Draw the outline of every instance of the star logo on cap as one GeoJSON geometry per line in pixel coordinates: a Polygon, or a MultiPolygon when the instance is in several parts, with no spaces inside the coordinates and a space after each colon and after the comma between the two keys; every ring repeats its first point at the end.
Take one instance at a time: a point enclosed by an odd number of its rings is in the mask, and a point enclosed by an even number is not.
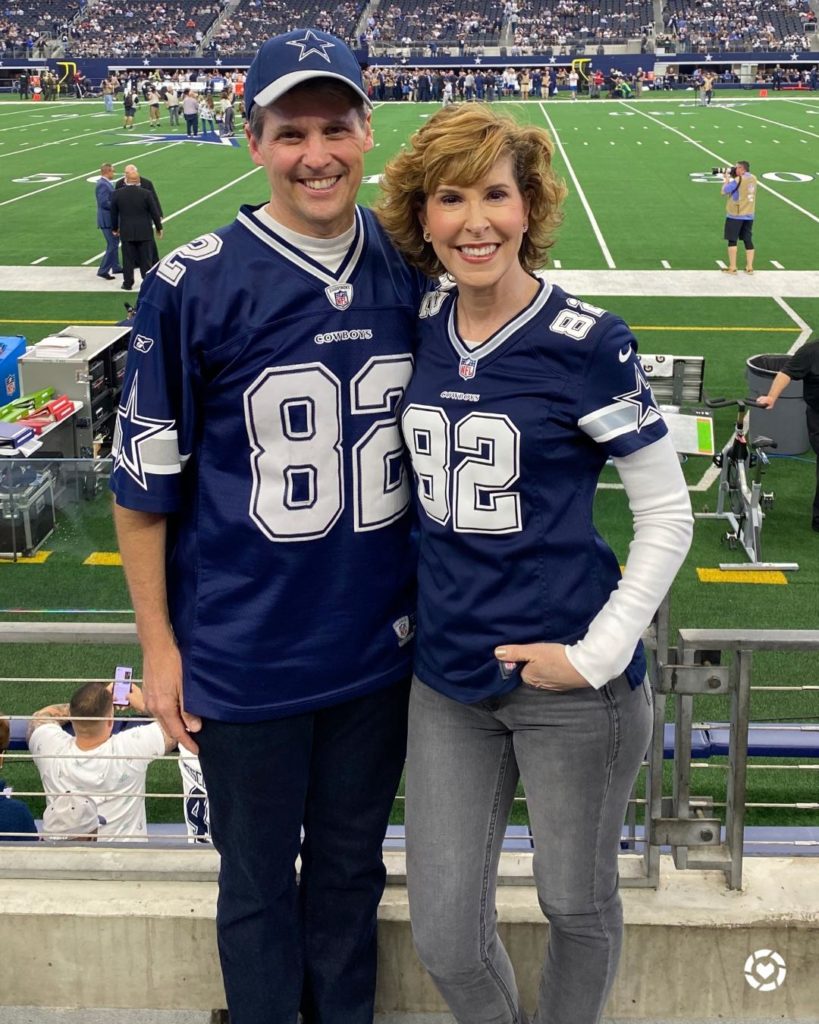
{"type": "Polygon", "coordinates": [[[307,30],[303,38],[296,40],[288,40],[287,45],[300,47],[301,51],[298,60],[300,62],[312,54],[316,54],[324,59],[331,64],[331,58],[326,51],[336,45],[332,42],[322,40],[313,33],[312,30],[307,30]]]}

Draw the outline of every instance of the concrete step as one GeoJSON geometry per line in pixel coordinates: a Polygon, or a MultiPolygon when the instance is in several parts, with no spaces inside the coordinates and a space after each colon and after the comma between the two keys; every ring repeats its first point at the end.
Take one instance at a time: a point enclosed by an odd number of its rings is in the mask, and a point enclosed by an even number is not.
{"type": "MultiPolygon", "coordinates": [[[[211,1015],[208,1011],[160,1010],[143,1010],[10,1007],[0,1006],[0,1019],[5,1024],[110,1024],[113,1019],[119,1024],[211,1024],[211,1015]]],[[[718,1018],[678,1018],[670,1019],[605,1018],[600,1024],[748,1024],[748,1017],[738,1018],[722,1016],[718,1018]]],[[[394,1013],[390,1014],[376,1014],[374,1024],[455,1024],[455,1019],[448,1013],[424,1013],[414,1014],[394,1013]]],[[[782,1024],[782,1016],[774,1018],[753,1018],[753,1024],[782,1024]]],[[[789,1024],[819,1024],[819,1018],[791,1019],[789,1024]]]]}

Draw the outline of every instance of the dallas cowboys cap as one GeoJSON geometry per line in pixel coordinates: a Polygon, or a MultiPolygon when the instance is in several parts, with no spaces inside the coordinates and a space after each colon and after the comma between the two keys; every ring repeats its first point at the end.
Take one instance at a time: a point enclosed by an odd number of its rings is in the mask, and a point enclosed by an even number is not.
{"type": "Polygon", "coordinates": [[[273,102],[300,83],[319,77],[335,79],[351,87],[363,100],[368,109],[373,105],[364,90],[361,71],[357,59],[347,45],[335,36],[315,29],[299,29],[269,39],[259,49],[247,73],[245,84],[245,104],[247,117],[254,103],[264,107],[273,102]]]}

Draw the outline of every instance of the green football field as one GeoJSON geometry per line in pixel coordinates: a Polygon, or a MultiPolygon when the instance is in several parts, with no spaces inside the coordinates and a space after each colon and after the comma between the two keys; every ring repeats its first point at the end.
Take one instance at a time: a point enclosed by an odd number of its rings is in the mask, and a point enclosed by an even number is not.
{"type": "MultiPolygon", "coordinates": [[[[745,393],[745,360],[756,353],[787,352],[819,331],[819,98],[759,99],[754,93],[720,94],[711,108],[696,106],[690,92],[626,101],[500,103],[505,111],[551,130],[557,142],[556,163],[569,188],[565,219],[553,256],[559,284],[622,315],[633,327],[642,352],[705,356],[705,390],[737,397],[745,393]],[[754,278],[722,276],[724,199],[711,168],[747,158],[760,182],[755,238],[758,253],[754,278]]],[[[123,133],[119,114],[105,115],[99,102],[47,104],[0,102],[0,334],[24,334],[31,343],[69,324],[112,323],[122,318],[124,292],[94,276],[103,240],[95,225],[94,183],[101,162],[134,163],[154,182],[166,213],[161,254],[232,219],[240,203],[262,203],[267,197],[264,173],[250,163],[245,143],[187,142],[183,136],[148,133],[146,111],[140,111],[135,132],[123,133]]],[[[765,484],[777,493],[763,534],[765,560],[799,562],[799,572],[739,582],[709,582],[718,563],[743,561],[742,555],[721,545],[722,524],[698,521],[691,553],[673,588],[672,613],[676,627],[818,627],[819,536],[809,530],[815,459],[807,454],[773,459],[765,484]]],[[[92,556],[116,552],[106,494],[65,509],[40,562],[0,562],[0,619],[130,619],[121,569],[92,556]]],[[[138,650],[95,647],[14,647],[0,650],[0,710],[23,715],[48,702],[66,700],[78,679],[108,677],[117,663],[140,665],[138,650]]],[[[753,810],[752,821],[818,824],[817,761],[809,771],[753,770],[749,782],[749,802],[807,806],[753,810]]],[[[361,202],[373,202],[383,164],[436,109],[432,104],[384,104],[374,111],[375,148],[367,156],[361,202]]],[[[630,518],[614,472],[607,470],[597,506],[598,526],[624,561],[630,536],[630,518]]],[[[753,694],[755,720],[817,721],[816,690],[753,694]]],[[[755,660],[755,683],[817,686],[816,654],[785,657],[769,653],[755,660]]],[[[684,466],[696,509],[713,508],[717,496],[709,458],[691,457],[684,466]]],[[[150,787],[154,791],[179,792],[176,768],[162,764],[151,770],[150,787]]],[[[5,769],[18,791],[37,788],[33,767],[15,764],[5,769]]],[[[695,778],[695,793],[721,793],[720,769],[709,769],[695,778]]],[[[699,720],[725,720],[725,703],[709,698],[697,707],[699,720]]],[[[165,799],[150,804],[152,818],[179,819],[179,801],[165,799]]],[[[718,447],[730,436],[731,413],[714,415],[718,447]]]]}
{"type": "MultiPolygon", "coordinates": [[[[570,187],[565,224],[554,254],[562,267],[592,269],[714,269],[723,258],[721,180],[710,174],[712,168],[746,158],[760,181],[757,222],[760,269],[819,270],[819,144],[819,98],[759,99],[750,94],[721,98],[709,109],[694,104],[691,92],[631,102],[603,101],[503,103],[504,110],[553,130],[558,142],[557,165],[570,187]]],[[[94,262],[102,239],[95,226],[93,180],[102,162],[135,163],[155,183],[167,217],[163,253],[232,219],[239,203],[266,199],[264,175],[249,162],[244,143],[188,142],[183,135],[149,134],[142,110],[134,133],[123,132],[119,113],[105,114],[97,102],[0,103],[0,215],[3,227],[2,263],[9,265],[84,266],[94,262]]],[[[362,187],[362,202],[372,201],[384,162],[436,108],[433,104],[382,104],[374,112],[375,146],[367,158],[365,172],[374,182],[362,187]]]]}

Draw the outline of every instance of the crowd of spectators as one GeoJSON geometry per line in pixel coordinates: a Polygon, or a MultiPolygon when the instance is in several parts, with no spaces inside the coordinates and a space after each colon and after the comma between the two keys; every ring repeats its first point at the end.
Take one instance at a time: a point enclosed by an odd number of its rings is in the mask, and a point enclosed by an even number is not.
{"type": "Polygon", "coordinates": [[[383,3],[370,14],[364,36],[368,44],[409,47],[428,46],[434,52],[438,45],[457,45],[462,53],[483,46],[510,45],[515,53],[532,52],[550,47],[578,44],[622,43],[628,38],[647,37],[653,22],[653,5],[649,0],[531,0],[527,3],[508,0],[503,3],[498,0],[447,0],[435,6],[418,5],[406,9],[396,3],[383,3]]]}
{"type": "Polygon", "coordinates": [[[657,45],[680,52],[735,51],[808,50],[812,48],[807,32],[810,27],[815,31],[816,17],[806,0],[718,0],[696,0],[695,4],[686,0],[668,0],[663,13],[663,30],[657,39],[657,45]]]}
{"type": "Polygon", "coordinates": [[[305,0],[301,3],[284,0],[242,0],[238,7],[221,23],[211,38],[209,52],[221,55],[254,53],[262,39],[297,28],[308,26],[331,32],[344,40],[354,38],[357,25],[367,0],[342,0],[333,6],[326,6],[319,0],[305,0]]]}
{"type": "Polygon", "coordinates": [[[0,58],[36,58],[44,56],[44,46],[47,39],[59,37],[85,4],[86,0],[13,0],[0,9],[0,58]]]}
{"type": "MultiPolygon", "coordinates": [[[[242,0],[214,30],[214,24],[224,12],[229,0],[114,0],[88,5],[88,0],[12,0],[0,10],[0,58],[45,57],[48,40],[61,41],[67,57],[152,55],[159,54],[225,56],[254,53],[259,39],[305,25],[319,27],[374,53],[393,47],[427,50],[434,57],[441,46],[465,54],[482,53],[486,47],[506,45],[510,56],[596,47],[599,54],[604,46],[639,38],[645,53],[653,30],[653,0],[444,0],[434,5],[383,0],[370,9],[364,24],[360,23],[368,0],[341,0],[330,6],[319,0],[242,0]]],[[[808,50],[815,45],[816,16],[806,0],[664,0],[663,24],[655,37],[657,47],[669,52],[808,50]]]]}
{"type": "Polygon", "coordinates": [[[487,0],[477,4],[474,0],[446,0],[436,5],[417,5],[405,8],[395,3],[383,3],[368,16],[365,38],[368,45],[409,46],[421,45],[444,46],[459,45],[461,49],[498,44],[506,20],[503,3],[487,0]]]}
{"type": "Polygon", "coordinates": [[[192,3],[184,3],[179,0],[129,0],[125,2],[94,5],[71,25],[64,40],[66,55],[88,57],[113,55],[119,57],[129,54],[173,53],[191,55],[197,52],[207,31],[224,8],[223,0],[196,0],[192,3]]]}
{"type": "Polygon", "coordinates": [[[653,4],[647,0],[596,0],[592,3],[585,0],[533,0],[512,13],[510,24],[516,45],[534,50],[557,46],[577,44],[623,44],[628,38],[647,37],[653,23],[653,4]]]}

